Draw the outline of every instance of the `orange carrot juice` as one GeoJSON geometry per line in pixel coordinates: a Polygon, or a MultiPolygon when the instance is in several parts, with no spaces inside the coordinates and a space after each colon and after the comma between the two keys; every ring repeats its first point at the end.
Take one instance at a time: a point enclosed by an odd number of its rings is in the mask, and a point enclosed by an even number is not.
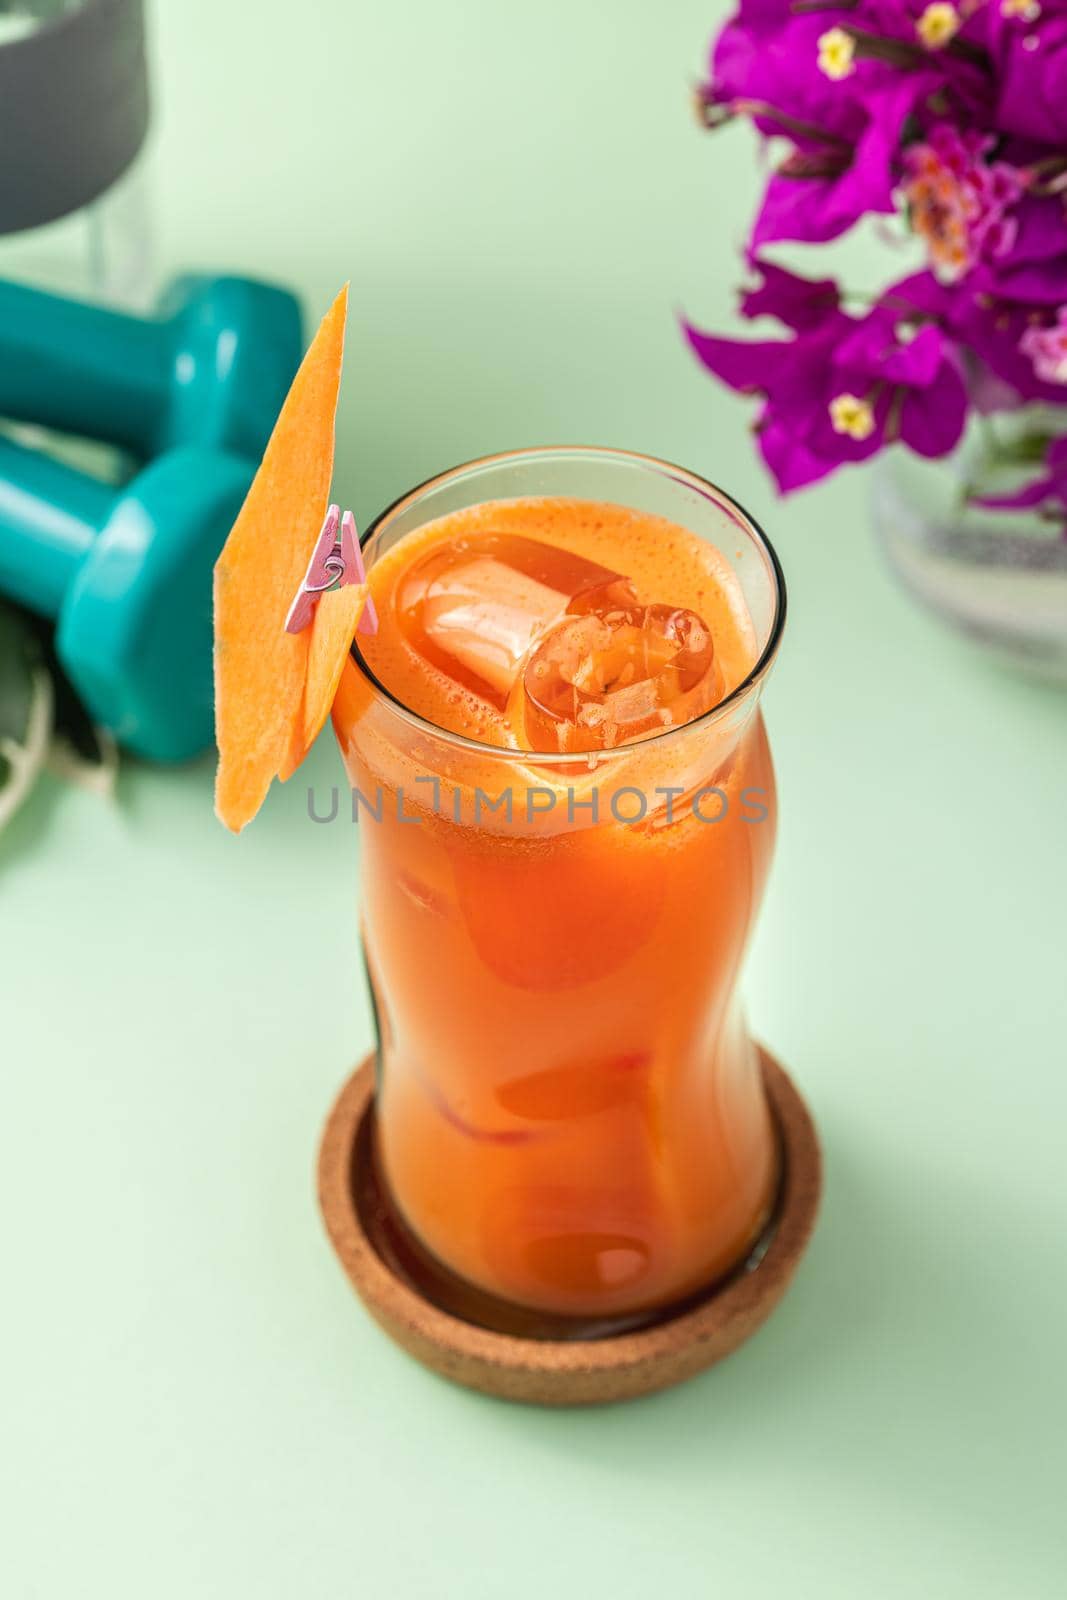
{"type": "Polygon", "coordinates": [[[738,1007],[735,983],[773,849],[775,805],[772,765],[756,700],[782,617],[777,568],[765,542],[735,507],[687,475],[656,481],[657,464],[604,452],[528,452],[446,476],[381,518],[366,546],[379,631],[358,641],[333,712],[361,826],[364,943],[379,1027],[376,1152],[389,1202],[423,1260],[485,1299],[582,1329],[647,1318],[698,1293],[744,1261],[768,1225],[778,1186],[778,1150],[756,1057],[738,1007]],[[657,503],[709,528],[718,543],[653,508],[657,503]],[[582,497],[581,460],[594,489],[620,498],[582,497]],[[760,599],[755,619],[744,586],[760,599]]]}

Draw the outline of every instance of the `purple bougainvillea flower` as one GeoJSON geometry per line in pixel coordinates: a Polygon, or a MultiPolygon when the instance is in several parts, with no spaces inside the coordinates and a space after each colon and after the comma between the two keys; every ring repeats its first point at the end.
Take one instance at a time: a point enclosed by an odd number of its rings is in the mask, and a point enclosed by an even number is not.
{"type": "Polygon", "coordinates": [[[1000,302],[964,290],[963,286],[943,286],[928,272],[907,277],[887,290],[883,300],[930,319],[967,354],[968,386],[972,402],[979,411],[996,411],[1034,400],[1063,405],[1067,392],[1061,384],[1046,381],[1035,367],[1034,357],[1022,347],[1029,330],[1048,326],[1044,315],[1029,307],[1000,302]]]}
{"type": "MultiPolygon", "coordinates": [[[[761,276],[739,299],[743,318],[776,318],[783,336],[748,342],[685,330],[696,354],[725,384],[761,399],[756,431],[761,452],[783,492],[823,477],[845,461],[863,460],[897,439],[923,455],[944,455],[960,440],[968,408],[994,411],[1036,401],[1067,406],[1067,0],[738,0],[738,9],[716,42],[702,99],[708,125],[745,116],[772,145],[775,160],[748,243],[749,262],[761,276]],[[927,251],[929,269],[895,284],[864,316],[851,315],[835,280],[807,280],[761,258],[772,242],[829,242],[865,216],[901,213],[927,251]]],[[[1048,475],[1019,493],[1054,503],[1067,471],[1050,452],[1048,475]]]]}
{"type": "Polygon", "coordinates": [[[911,336],[892,307],[880,305],[863,318],[852,318],[834,304],[791,339],[755,342],[716,338],[686,326],[690,344],[705,366],[734,390],[763,397],[756,429],[760,449],[782,493],[822,478],[846,462],[864,460],[898,438],[922,455],[939,456],[951,451],[961,436],[968,403],[957,358],[939,330],[930,323],[911,336]]]}
{"type": "Polygon", "coordinates": [[[918,101],[938,84],[940,78],[919,59],[916,69],[902,73],[893,62],[861,56],[840,20],[853,21],[853,13],[834,10],[797,15],[786,5],[763,4],[746,4],[718,38],[713,54],[710,80],[703,91],[705,105],[713,109],[713,120],[746,113],[765,137],[785,136],[792,146],[771,179],[753,232],[753,247],[780,240],[826,241],[843,233],[866,212],[893,213],[899,146],[904,123],[918,101]]]}
{"type": "Polygon", "coordinates": [[[761,282],[756,287],[742,291],[739,307],[743,316],[752,319],[765,315],[773,317],[798,333],[816,327],[823,322],[828,311],[836,309],[840,303],[840,293],[837,283],[832,279],[810,280],[795,274],[769,261],[754,256],[749,259],[751,267],[760,274],[761,282]]]}
{"type": "Polygon", "coordinates": [[[1067,144],[1067,16],[1061,3],[1037,0],[991,0],[984,8],[985,42],[992,59],[998,90],[994,114],[997,127],[1005,132],[1030,138],[1061,152],[1067,144]]]}
{"type": "Polygon", "coordinates": [[[897,155],[903,128],[920,90],[915,83],[904,81],[869,97],[862,105],[852,103],[854,127],[844,155],[813,156],[801,151],[781,165],[768,183],[751,238],[756,249],[777,241],[825,242],[841,235],[865,214],[891,214],[895,209],[897,155]]]}
{"type": "Polygon", "coordinates": [[[972,129],[961,132],[947,122],[938,122],[923,141],[912,144],[903,152],[904,180],[900,189],[907,205],[912,229],[925,243],[934,275],[947,284],[963,278],[981,259],[999,259],[1012,249],[1018,235],[1018,222],[1012,211],[1024,194],[1025,180],[1018,170],[1006,162],[986,159],[997,141],[972,129]]]}
{"type": "MultiPolygon", "coordinates": [[[[838,394],[846,381],[852,394],[865,395],[876,408],[884,403],[884,427],[876,432],[879,446],[898,438],[919,454],[937,457],[948,453],[960,441],[967,407],[966,389],[955,353],[939,329],[929,324],[916,331],[900,322],[894,309],[879,305],[860,320],[852,320],[851,332],[833,347],[827,386],[838,394]]],[[[829,426],[835,434],[843,431],[832,401],[827,405],[827,418],[820,416],[816,436],[830,446],[829,426]]]]}
{"type": "Polygon", "coordinates": [[[1067,292],[1067,199],[1063,194],[1027,195],[1012,210],[1014,234],[1006,251],[988,254],[975,271],[972,288],[997,299],[1037,306],[1056,306],[1063,301],[1067,292]]]}
{"type": "Polygon", "coordinates": [[[1064,387],[1064,397],[1067,401],[1067,306],[1061,306],[1054,324],[1045,326],[1034,324],[1027,328],[1019,342],[1020,351],[1031,360],[1037,377],[1045,383],[1064,387]]]}

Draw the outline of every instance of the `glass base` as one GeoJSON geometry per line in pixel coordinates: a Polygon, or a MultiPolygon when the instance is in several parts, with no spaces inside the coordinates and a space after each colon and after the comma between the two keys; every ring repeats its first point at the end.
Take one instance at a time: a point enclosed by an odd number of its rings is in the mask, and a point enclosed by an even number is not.
{"type": "Polygon", "coordinates": [[[736,1266],[686,1298],[628,1314],[603,1317],[558,1315],[527,1307],[487,1293],[455,1274],[416,1239],[390,1195],[380,1161],[373,1108],[361,1123],[354,1148],[351,1175],[353,1198],[369,1239],[388,1269],[407,1286],[438,1309],[469,1324],[492,1332],[526,1339],[573,1342],[598,1340],[646,1329],[690,1311],[760,1264],[777,1231],[785,1182],[785,1155],[782,1134],[776,1120],[775,1133],[779,1154],[779,1182],[772,1207],[745,1256],[736,1266]]]}

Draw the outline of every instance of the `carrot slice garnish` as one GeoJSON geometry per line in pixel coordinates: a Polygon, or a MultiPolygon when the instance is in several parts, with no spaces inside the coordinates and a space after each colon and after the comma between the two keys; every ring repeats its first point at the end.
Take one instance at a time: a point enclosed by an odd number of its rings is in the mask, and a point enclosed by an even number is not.
{"type": "Polygon", "coordinates": [[[216,737],[219,753],[215,799],[216,813],[225,825],[237,833],[256,815],[275,776],[287,768],[297,750],[305,751],[305,686],[314,635],[312,628],[296,634],[285,632],[286,618],[324,521],[333,471],[335,419],[341,374],[348,295],[347,286],[333,303],[310,346],[282,408],[256,477],[215,568],[215,683],[216,737]]]}
{"type": "Polygon", "coordinates": [[[317,606],[312,626],[303,714],[303,735],[305,751],[309,750],[330,712],[350,648],[369,596],[368,586],[364,583],[331,590],[322,595],[317,606]]]}

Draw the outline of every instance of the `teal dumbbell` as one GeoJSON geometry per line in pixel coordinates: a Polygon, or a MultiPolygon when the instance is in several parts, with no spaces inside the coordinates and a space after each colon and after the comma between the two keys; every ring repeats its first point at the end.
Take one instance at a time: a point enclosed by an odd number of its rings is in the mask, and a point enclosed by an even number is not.
{"type": "Polygon", "coordinates": [[[234,455],[192,446],[163,453],[122,489],[110,487],[47,456],[0,438],[0,591],[41,615],[57,620],[56,653],[91,715],[130,749],[156,762],[182,761],[202,751],[213,739],[212,646],[212,567],[252,482],[254,464],[234,455]]]}
{"type": "Polygon", "coordinates": [[[186,445],[230,451],[259,461],[303,352],[299,305],[291,293],[270,285],[234,277],[185,277],[175,282],[161,301],[155,318],[139,318],[0,280],[0,415],[114,443],[144,458],[186,445]]]}

